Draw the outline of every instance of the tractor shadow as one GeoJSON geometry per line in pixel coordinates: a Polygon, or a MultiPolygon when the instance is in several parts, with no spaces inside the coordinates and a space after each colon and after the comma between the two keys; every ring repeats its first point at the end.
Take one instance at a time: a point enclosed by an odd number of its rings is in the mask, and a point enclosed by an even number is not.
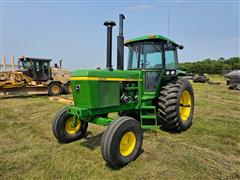
{"type": "MultiPolygon", "coordinates": [[[[91,150],[95,150],[97,148],[101,146],[101,140],[104,133],[105,132],[102,132],[96,135],[92,135],[94,134],[90,131],[87,131],[84,138],[85,141],[81,142],[80,145],[81,146],[85,147],[91,150]]],[[[161,126],[160,125],[160,130],[167,132],[171,134],[177,134],[177,132],[174,132],[165,128],[161,126]]],[[[155,134],[155,137],[158,138],[158,132],[156,131],[148,130],[144,130],[144,133],[148,133],[152,134],[151,133],[155,134]]],[[[139,155],[143,153],[144,152],[143,148],[139,153],[139,155]]]]}
{"type": "MultiPolygon", "coordinates": [[[[110,165],[106,164],[105,163],[105,167],[106,167],[114,171],[117,171],[123,168],[124,168],[124,166],[116,167],[111,167],[110,165]]],[[[143,152],[144,154],[144,150],[145,149],[141,148],[136,156],[132,161],[134,162],[143,152]]],[[[131,162],[130,161],[130,163],[131,163],[131,162]]]]}
{"type": "Polygon", "coordinates": [[[93,136],[91,131],[87,131],[84,139],[87,141],[85,141],[80,143],[80,145],[85,147],[91,150],[95,150],[96,148],[100,147],[101,143],[101,140],[104,132],[98,134],[94,136],[93,136]]]}
{"type": "MultiPolygon", "coordinates": [[[[102,132],[94,136],[93,135],[91,131],[87,131],[84,138],[85,140],[85,141],[80,143],[80,147],[81,146],[85,147],[91,150],[95,150],[97,148],[101,146],[101,140],[104,133],[105,132],[102,132]]],[[[145,149],[141,148],[136,156],[133,160],[134,162],[143,152],[144,154],[144,150],[145,149]]],[[[119,170],[123,168],[124,167],[120,167],[114,168],[112,167],[107,164],[105,164],[105,168],[106,167],[112,170],[119,170]]]]}
{"type": "Polygon", "coordinates": [[[160,123],[159,129],[170,134],[178,134],[182,132],[178,132],[177,130],[170,129],[165,126],[164,126],[163,122],[161,125],[160,123]]]}

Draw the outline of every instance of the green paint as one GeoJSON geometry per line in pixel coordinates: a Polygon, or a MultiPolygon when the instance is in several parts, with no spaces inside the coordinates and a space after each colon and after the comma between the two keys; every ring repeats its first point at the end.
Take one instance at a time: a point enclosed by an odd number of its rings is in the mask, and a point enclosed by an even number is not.
{"type": "Polygon", "coordinates": [[[155,40],[155,41],[157,40],[167,42],[168,42],[172,43],[176,45],[178,44],[174,41],[166,37],[159,35],[145,35],[147,36],[136,37],[138,38],[131,39],[125,42],[125,45],[129,45],[127,44],[141,41],[148,41],[155,40]]]}
{"type": "Polygon", "coordinates": [[[120,84],[117,80],[117,82],[107,81],[99,81],[99,104],[98,106],[99,108],[112,106],[116,106],[120,105],[120,84]]]}
{"type": "Polygon", "coordinates": [[[139,70],[130,70],[126,71],[116,70],[111,71],[107,70],[99,69],[97,70],[77,70],[72,72],[71,77],[93,77],[110,78],[131,78],[136,79],[134,78],[139,78],[140,72],[139,70]]]}
{"type": "Polygon", "coordinates": [[[127,111],[131,109],[138,109],[138,104],[135,102],[129,102],[131,103],[122,104],[117,106],[113,106],[101,108],[86,108],[78,107],[74,105],[75,106],[69,106],[68,108],[68,112],[69,114],[74,116],[74,115],[80,118],[81,120],[89,122],[93,118],[97,116],[105,115],[111,112],[127,111]]]}
{"type": "Polygon", "coordinates": [[[73,96],[75,106],[87,108],[91,108],[98,107],[99,101],[99,82],[97,81],[71,81],[72,88],[73,87],[79,86],[80,88],[79,92],[78,90],[77,92],[74,88],[72,94],[73,96]]]}
{"type": "Polygon", "coordinates": [[[110,118],[104,118],[98,117],[100,118],[94,118],[90,120],[92,121],[88,121],[95,124],[104,125],[102,126],[107,126],[114,120],[110,118]]]}

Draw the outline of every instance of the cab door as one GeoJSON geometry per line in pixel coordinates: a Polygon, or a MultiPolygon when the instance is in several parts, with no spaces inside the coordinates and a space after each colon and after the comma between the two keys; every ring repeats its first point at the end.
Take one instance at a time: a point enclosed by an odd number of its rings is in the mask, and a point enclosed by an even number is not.
{"type": "Polygon", "coordinates": [[[50,78],[50,62],[46,61],[45,61],[42,66],[42,70],[43,76],[42,77],[43,81],[48,81],[50,78]]]}
{"type": "Polygon", "coordinates": [[[150,43],[143,43],[141,47],[140,56],[140,68],[143,70],[144,74],[144,92],[155,92],[160,81],[163,70],[163,57],[162,48],[160,44],[157,44],[149,42],[150,43]]]}

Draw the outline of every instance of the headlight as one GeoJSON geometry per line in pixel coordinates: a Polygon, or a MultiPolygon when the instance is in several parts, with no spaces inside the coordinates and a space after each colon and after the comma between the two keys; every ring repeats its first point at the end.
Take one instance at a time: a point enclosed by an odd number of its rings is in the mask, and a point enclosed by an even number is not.
{"type": "Polygon", "coordinates": [[[166,75],[169,75],[170,73],[170,71],[166,71],[166,75]]]}
{"type": "Polygon", "coordinates": [[[75,89],[78,93],[80,90],[80,85],[78,84],[75,86],[75,89]]]}
{"type": "Polygon", "coordinates": [[[171,72],[171,75],[175,75],[175,71],[173,69],[171,72]]]}

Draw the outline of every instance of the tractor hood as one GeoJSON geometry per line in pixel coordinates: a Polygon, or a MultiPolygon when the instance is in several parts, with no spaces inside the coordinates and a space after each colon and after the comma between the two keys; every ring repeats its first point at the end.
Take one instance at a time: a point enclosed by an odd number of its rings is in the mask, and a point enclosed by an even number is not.
{"type": "Polygon", "coordinates": [[[72,72],[70,79],[71,80],[72,92],[75,106],[92,109],[107,107],[111,107],[120,105],[120,87],[122,82],[128,82],[133,83],[137,82],[142,81],[141,75],[141,71],[137,70],[126,71],[120,70],[111,70],[113,71],[106,70],[102,70],[96,69],[98,70],[77,70],[72,72]]]}

